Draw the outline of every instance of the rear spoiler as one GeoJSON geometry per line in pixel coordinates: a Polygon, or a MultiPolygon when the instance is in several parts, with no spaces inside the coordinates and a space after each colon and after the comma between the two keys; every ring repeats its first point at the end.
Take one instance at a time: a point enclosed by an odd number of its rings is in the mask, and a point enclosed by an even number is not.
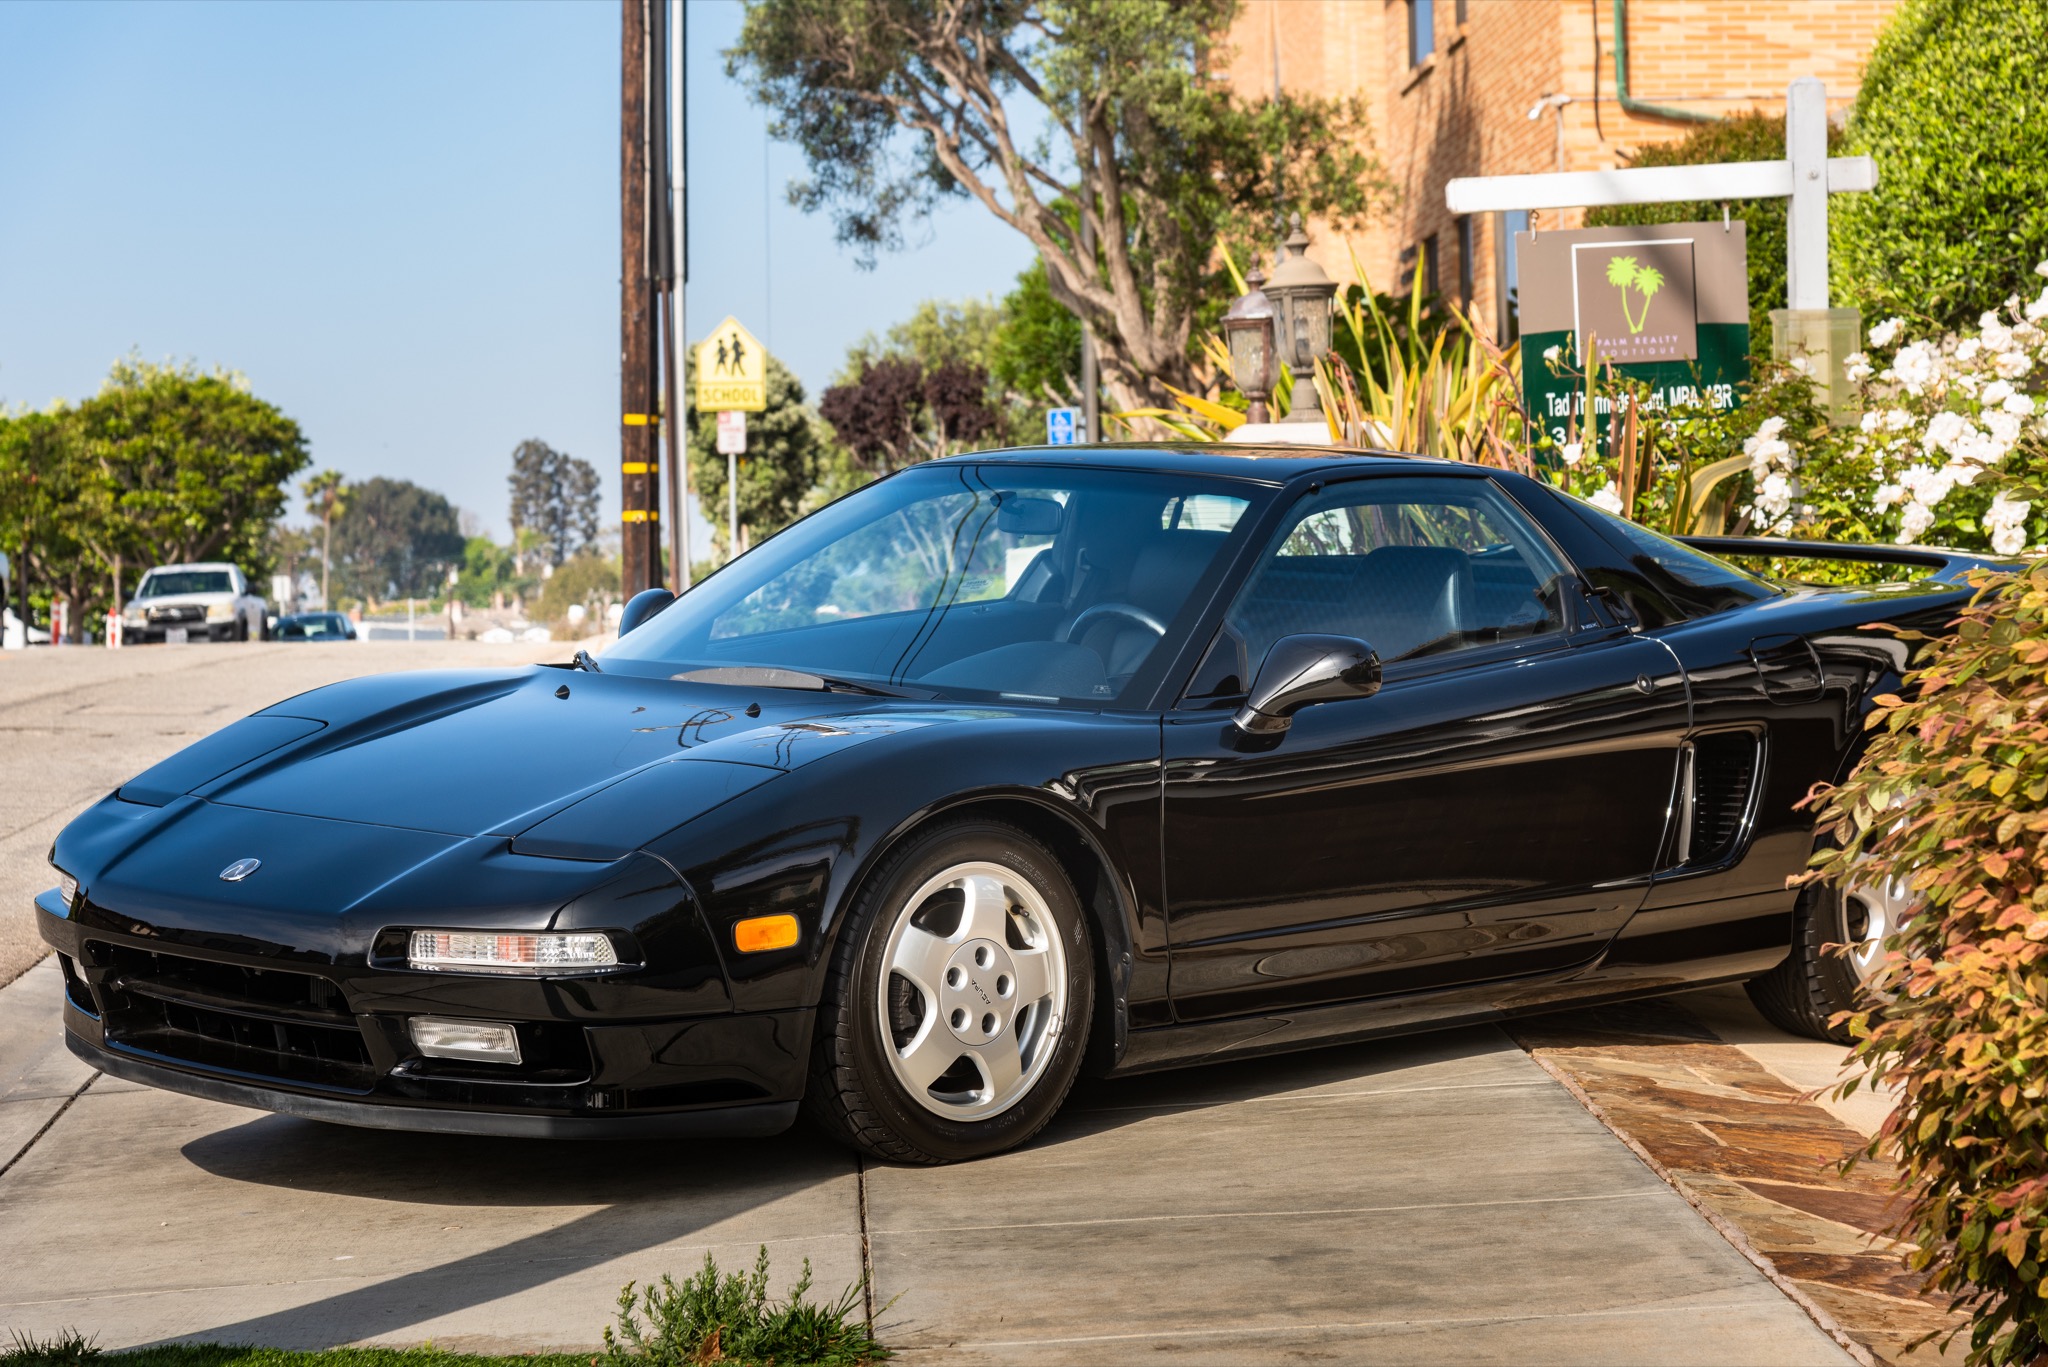
{"type": "Polygon", "coordinates": [[[1916,575],[1901,575],[1900,579],[1927,578],[1958,584],[1971,570],[2001,571],[2015,569],[2019,562],[1943,548],[1848,544],[1761,537],[1689,536],[1677,538],[1684,544],[1709,553],[1725,556],[1834,560],[1914,567],[1928,572],[1916,575]]]}

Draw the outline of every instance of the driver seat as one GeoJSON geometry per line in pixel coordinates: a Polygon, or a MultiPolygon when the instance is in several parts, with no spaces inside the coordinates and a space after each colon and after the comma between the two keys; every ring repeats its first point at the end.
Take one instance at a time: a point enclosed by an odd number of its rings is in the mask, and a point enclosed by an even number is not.
{"type": "MultiPolygon", "coordinates": [[[[1121,602],[1146,610],[1163,623],[1170,623],[1184,606],[1192,590],[1228,535],[1224,532],[1175,530],[1156,535],[1135,557],[1123,595],[1106,595],[1098,602],[1121,602]]],[[[1134,674],[1160,639],[1157,633],[1125,616],[1105,615],[1090,623],[1074,642],[1095,651],[1104,661],[1105,674],[1113,680],[1134,674]]]]}

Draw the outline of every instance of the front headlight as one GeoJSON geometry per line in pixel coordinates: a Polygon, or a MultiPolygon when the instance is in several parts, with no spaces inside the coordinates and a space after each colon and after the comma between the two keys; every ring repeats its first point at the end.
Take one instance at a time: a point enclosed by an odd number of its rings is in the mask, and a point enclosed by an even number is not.
{"type": "Polygon", "coordinates": [[[59,869],[60,876],[59,893],[67,912],[76,905],[79,892],[79,884],[76,878],[67,872],[59,869]]]}
{"type": "Polygon", "coordinates": [[[209,604],[206,609],[206,620],[210,622],[233,620],[236,614],[234,605],[230,603],[209,604]]]}
{"type": "Polygon", "coordinates": [[[413,930],[409,936],[407,963],[410,968],[437,971],[458,971],[539,976],[607,972],[623,967],[610,936],[596,932],[558,933],[501,933],[425,930],[413,930]]]}
{"type": "Polygon", "coordinates": [[[124,623],[134,625],[142,625],[146,623],[146,612],[143,608],[131,605],[125,609],[122,615],[124,623]]]}

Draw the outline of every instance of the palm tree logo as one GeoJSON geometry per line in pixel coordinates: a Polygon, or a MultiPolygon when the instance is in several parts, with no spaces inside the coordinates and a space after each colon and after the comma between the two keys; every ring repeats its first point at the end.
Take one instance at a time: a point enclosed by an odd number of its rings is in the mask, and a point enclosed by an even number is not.
{"type": "Polygon", "coordinates": [[[1607,282],[1621,289],[1622,308],[1632,336],[1641,334],[1645,328],[1651,298],[1660,291],[1665,281],[1663,274],[1654,267],[1640,264],[1633,255],[1616,255],[1608,261],[1606,271],[1607,282]],[[1629,295],[1631,287],[1643,297],[1640,317],[1629,309],[1629,295]]]}

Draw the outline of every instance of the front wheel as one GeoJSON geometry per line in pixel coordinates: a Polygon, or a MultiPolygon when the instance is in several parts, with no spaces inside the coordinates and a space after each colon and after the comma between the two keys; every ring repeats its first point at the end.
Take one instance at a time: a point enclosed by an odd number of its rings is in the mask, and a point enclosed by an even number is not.
{"type": "Polygon", "coordinates": [[[815,1120],[847,1143],[886,1161],[931,1164],[984,1156],[1022,1144],[1054,1116],[1077,1076],[1093,1004],[1093,948],[1087,921],[1065,871],[1049,850],[1021,830],[1000,822],[975,820],[934,827],[889,856],[858,899],[841,934],[823,998],[806,1107],[815,1120]]]}
{"type": "Polygon", "coordinates": [[[1887,957],[1883,941],[1897,932],[1912,909],[1908,890],[1900,883],[1881,884],[1853,882],[1846,887],[1816,883],[1803,894],[1796,911],[1792,952],[1777,968],[1744,984],[1749,996],[1767,1020],[1789,1032],[1842,1044],[1854,1042],[1846,1026],[1830,1023],[1835,1014],[1882,1004],[1884,992],[1871,986],[1887,957]]]}

